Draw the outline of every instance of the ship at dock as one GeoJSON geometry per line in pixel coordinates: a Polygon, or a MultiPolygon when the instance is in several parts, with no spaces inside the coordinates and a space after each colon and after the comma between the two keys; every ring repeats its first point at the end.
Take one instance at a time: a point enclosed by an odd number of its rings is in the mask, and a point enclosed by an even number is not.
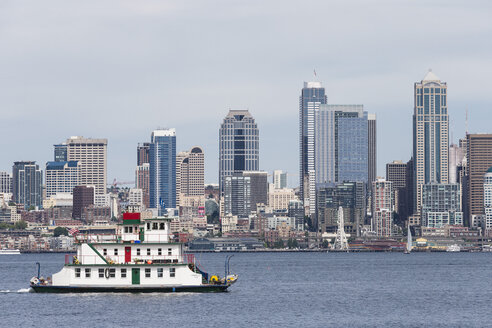
{"type": "Polygon", "coordinates": [[[40,266],[38,262],[38,274],[30,280],[30,286],[35,292],[44,293],[111,292],[225,292],[231,285],[237,281],[238,276],[229,273],[229,259],[226,260],[223,278],[217,275],[210,275],[201,269],[193,254],[185,254],[184,245],[173,241],[170,234],[170,217],[158,217],[146,219],[141,219],[140,213],[124,213],[122,223],[118,227],[115,235],[80,235],[76,237],[77,252],[75,256],[66,255],[62,270],[46,278],[40,277],[40,266]]]}

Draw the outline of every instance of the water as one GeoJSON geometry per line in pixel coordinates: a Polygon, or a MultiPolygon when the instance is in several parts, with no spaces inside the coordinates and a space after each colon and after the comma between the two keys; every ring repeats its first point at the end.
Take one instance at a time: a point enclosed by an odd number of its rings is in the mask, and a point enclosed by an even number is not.
{"type": "MultiPolygon", "coordinates": [[[[492,295],[492,253],[416,253],[409,255],[394,253],[248,253],[236,254],[231,261],[231,271],[240,275],[238,281],[228,293],[208,294],[37,294],[28,292],[28,282],[36,273],[35,261],[41,262],[42,275],[46,276],[59,270],[64,262],[64,254],[42,254],[0,255],[0,327],[225,327],[445,327],[484,327],[492,325],[491,305],[492,295]]],[[[211,253],[196,255],[207,272],[223,275],[225,253],[211,253]]]]}

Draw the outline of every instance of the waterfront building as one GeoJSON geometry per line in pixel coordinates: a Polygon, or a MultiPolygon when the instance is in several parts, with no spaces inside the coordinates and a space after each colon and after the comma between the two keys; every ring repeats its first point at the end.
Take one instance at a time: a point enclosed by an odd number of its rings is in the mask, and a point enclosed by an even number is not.
{"type": "Polygon", "coordinates": [[[316,185],[315,162],[315,111],[319,109],[320,105],[327,104],[327,97],[325,94],[325,88],[322,87],[321,82],[305,82],[299,100],[299,125],[300,129],[299,133],[300,175],[300,196],[305,208],[307,214],[313,216],[316,211],[316,185]]]}
{"type": "Polygon", "coordinates": [[[492,165],[492,134],[467,134],[467,145],[466,186],[466,197],[465,222],[468,223],[472,215],[484,215],[484,185],[484,176],[487,171],[492,165]]]}
{"type": "Polygon", "coordinates": [[[288,210],[290,201],[296,199],[295,193],[293,189],[289,188],[284,188],[280,189],[274,188],[270,188],[268,195],[268,205],[274,210],[288,210]]]}
{"type": "Polygon", "coordinates": [[[376,180],[377,170],[377,127],[376,114],[369,113],[368,116],[368,183],[371,183],[376,180]]]}
{"type": "Polygon", "coordinates": [[[143,164],[137,166],[136,170],[135,175],[136,184],[135,187],[142,190],[143,196],[143,203],[145,206],[145,208],[150,208],[150,183],[149,181],[150,177],[149,172],[150,168],[150,164],[148,163],[141,163],[143,164]]]}
{"type": "Polygon", "coordinates": [[[146,143],[139,143],[137,147],[137,166],[140,166],[146,163],[149,163],[149,159],[150,143],[146,143]]]}
{"type": "Polygon", "coordinates": [[[159,215],[163,214],[165,208],[176,208],[176,134],[175,129],[160,129],[152,131],[149,153],[150,168],[149,168],[150,208],[157,208],[159,215]]]}
{"type": "Polygon", "coordinates": [[[373,211],[372,224],[372,229],[376,234],[377,236],[386,237],[392,235],[394,203],[393,194],[393,182],[381,178],[372,182],[372,207],[373,211]]]}
{"type": "Polygon", "coordinates": [[[12,191],[12,177],[10,173],[6,172],[0,172],[0,193],[11,193],[12,191]]]}
{"type": "Polygon", "coordinates": [[[75,161],[55,161],[53,162],[47,162],[46,165],[45,175],[46,191],[46,198],[50,198],[58,193],[67,193],[71,195],[75,186],[80,185],[80,169],[79,162],[75,161]]]}
{"type": "Polygon", "coordinates": [[[448,136],[449,132],[449,116],[447,110],[447,84],[443,82],[430,70],[425,76],[423,80],[415,83],[414,88],[413,140],[414,178],[414,213],[420,213],[422,184],[435,183],[444,184],[448,183],[449,172],[448,169],[449,160],[448,156],[449,146],[448,136]]]}
{"type": "Polygon", "coordinates": [[[484,201],[484,207],[485,215],[482,226],[483,226],[486,234],[488,237],[492,231],[492,166],[487,171],[484,176],[484,189],[483,193],[484,201]]]}
{"type": "Polygon", "coordinates": [[[42,206],[42,172],[34,161],[21,161],[17,162],[14,162],[12,174],[12,185],[13,201],[19,204],[23,204],[25,209],[27,209],[32,206],[39,208],[42,206]]]}
{"type": "Polygon", "coordinates": [[[251,171],[259,171],[259,131],[256,123],[253,117],[248,110],[230,110],[224,119],[219,130],[219,184],[220,192],[224,193],[224,178],[236,172],[251,171]]]}
{"type": "Polygon", "coordinates": [[[204,196],[204,153],[201,147],[195,146],[190,151],[178,153],[176,157],[176,201],[177,205],[182,206],[180,199],[183,195],[184,197],[195,196],[204,196]]]}
{"type": "Polygon", "coordinates": [[[229,176],[225,176],[223,182],[224,186],[223,199],[223,204],[224,208],[223,212],[225,215],[229,215],[241,217],[248,217],[251,211],[251,176],[245,176],[241,173],[237,172],[229,176]]]}
{"type": "Polygon", "coordinates": [[[287,188],[287,173],[282,171],[283,170],[274,170],[273,175],[273,180],[274,188],[278,189],[287,188]]]}
{"type": "Polygon", "coordinates": [[[107,139],[98,139],[86,138],[78,136],[69,138],[66,142],[67,146],[67,161],[76,161],[79,163],[80,171],[80,185],[93,186],[95,195],[95,205],[103,204],[105,201],[105,196],[107,192],[107,139]]]}
{"type": "Polygon", "coordinates": [[[81,219],[85,207],[92,205],[94,205],[95,188],[92,186],[76,186],[73,191],[73,202],[72,219],[81,219]]]}
{"type": "Polygon", "coordinates": [[[463,225],[463,215],[461,203],[461,186],[458,184],[443,184],[431,183],[421,186],[422,190],[421,225],[426,227],[435,228],[440,228],[449,225],[463,225]]]}
{"type": "Polygon", "coordinates": [[[54,145],[54,161],[57,162],[66,162],[68,159],[68,148],[66,143],[61,143],[63,144],[58,144],[54,145]]]}

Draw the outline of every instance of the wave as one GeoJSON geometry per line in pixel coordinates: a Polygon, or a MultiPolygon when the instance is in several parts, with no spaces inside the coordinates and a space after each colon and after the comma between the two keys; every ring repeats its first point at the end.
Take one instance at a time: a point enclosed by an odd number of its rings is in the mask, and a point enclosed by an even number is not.
{"type": "Polygon", "coordinates": [[[0,293],[28,293],[33,291],[32,288],[23,288],[16,291],[10,290],[0,290],[0,293]]]}

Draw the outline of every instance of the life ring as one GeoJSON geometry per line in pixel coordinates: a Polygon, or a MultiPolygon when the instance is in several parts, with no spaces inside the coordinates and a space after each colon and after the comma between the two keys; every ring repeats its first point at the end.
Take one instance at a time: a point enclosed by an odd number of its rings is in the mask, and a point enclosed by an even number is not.
{"type": "Polygon", "coordinates": [[[36,277],[33,277],[30,281],[31,285],[36,285],[40,284],[40,280],[36,277]]]}
{"type": "Polygon", "coordinates": [[[78,260],[77,256],[73,256],[73,264],[77,264],[76,265],[80,264],[79,260],[78,260]]]}
{"type": "Polygon", "coordinates": [[[217,283],[219,280],[218,276],[214,275],[210,278],[210,282],[213,283],[217,283]]]}
{"type": "Polygon", "coordinates": [[[109,268],[106,268],[104,272],[106,280],[107,279],[109,279],[110,275],[110,273],[109,268]]]}

